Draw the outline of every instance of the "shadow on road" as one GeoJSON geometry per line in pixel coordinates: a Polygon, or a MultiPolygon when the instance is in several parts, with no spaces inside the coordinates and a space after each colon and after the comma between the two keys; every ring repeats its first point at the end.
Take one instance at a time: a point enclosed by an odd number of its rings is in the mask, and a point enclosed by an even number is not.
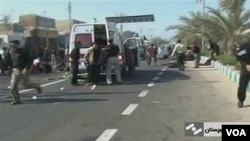
{"type": "MultiPolygon", "coordinates": [[[[44,94],[37,95],[42,98],[43,97],[50,97],[65,96],[74,96],[89,95],[116,95],[131,94],[136,94],[140,92],[141,91],[129,92],[114,92],[116,91],[108,92],[93,92],[95,91],[87,92],[70,92],[67,91],[63,92],[47,92],[44,94]]],[[[24,95],[21,97],[29,97],[34,96],[30,94],[26,94],[28,95],[24,95]]]]}
{"type": "MultiPolygon", "coordinates": [[[[56,103],[69,103],[84,102],[93,102],[106,101],[109,99],[89,99],[73,98],[39,98],[34,100],[32,99],[27,99],[23,98],[22,100],[23,104],[41,104],[56,103]]],[[[7,103],[11,102],[8,100],[4,100],[6,101],[1,101],[1,103],[7,103]]]]}
{"type": "Polygon", "coordinates": [[[183,79],[190,79],[190,76],[184,74],[178,71],[174,70],[166,70],[163,72],[159,70],[138,70],[136,75],[133,77],[125,79],[123,84],[126,85],[144,84],[147,84],[151,82],[160,83],[164,83],[173,81],[183,79]],[[158,80],[154,80],[155,77],[159,77],[159,79],[158,80]],[[161,75],[157,75],[162,72],[163,74],[161,75]]]}

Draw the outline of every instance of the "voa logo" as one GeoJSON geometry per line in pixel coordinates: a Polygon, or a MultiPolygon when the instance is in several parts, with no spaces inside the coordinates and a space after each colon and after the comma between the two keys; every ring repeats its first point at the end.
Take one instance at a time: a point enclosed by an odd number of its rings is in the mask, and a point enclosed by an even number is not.
{"type": "Polygon", "coordinates": [[[230,136],[246,136],[246,133],[244,129],[238,130],[240,129],[226,129],[227,135],[230,136]]]}

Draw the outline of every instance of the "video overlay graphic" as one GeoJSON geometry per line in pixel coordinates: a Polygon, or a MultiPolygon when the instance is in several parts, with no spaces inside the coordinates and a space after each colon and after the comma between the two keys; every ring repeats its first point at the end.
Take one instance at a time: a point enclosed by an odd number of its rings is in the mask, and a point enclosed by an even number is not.
{"type": "Polygon", "coordinates": [[[222,141],[228,141],[229,139],[233,139],[241,141],[249,141],[250,139],[250,121],[249,123],[243,122],[186,122],[184,127],[185,135],[185,136],[202,137],[221,137],[222,139],[222,141]]]}

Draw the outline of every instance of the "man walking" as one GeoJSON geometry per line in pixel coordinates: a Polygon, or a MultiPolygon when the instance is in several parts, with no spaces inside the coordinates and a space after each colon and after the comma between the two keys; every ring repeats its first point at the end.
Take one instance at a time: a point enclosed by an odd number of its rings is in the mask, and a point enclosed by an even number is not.
{"type": "Polygon", "coordinates": [[[24,48],[20,47],[20,41],[18,40],[13,40],[11,43],[11,50],[7,57],[10,58],[6,60],[9,60],[6,65],[12,68],[11,83],[11,93],[13,97],[13,101],[11,103],[12,105],[21,104],[20,96],[19,93],[18,86],[21,80],[23,84],[26,89],[32,89],[32,88],[36,89],[38,93],[41,93],[42,91],[41,87],[37,84],[33,83],[30,82],[29,78],[29,74],[30,68],[33,62],[33,60],[31,57],[30,53],[26,50],[24,48]]]}
{"type": "Polygon", "coordinates": [[[78,82],[79,65],[80,52],[81,42],[76,42],[75,44],[75,48],[71,51],[70,55],[71,59],[71,65],[72,73],[71,84],[75,86],[79,85],[78,82]]]}
{"type": "Polygon", "coordinates": [[[112,84],[111,72],[113,67],[114,67],[114,71],[115,69],[117,83],[120,84],[122,83],[120,70],[120,66],[119,62],[118,57],[120,51],[118,46],[113,43],[113,39],[109,39],[108,41],[109,45],[107,47],[107,56],[108,60],[107,58],[106,76],[107,84],[112,84]]]}
{"type": "Polygon", "coordinates": [[[240,72],[239,84],[237,92],[238,102],[238,108],[242,108],[244,106],[244,102],[246,98],[246,92],[250,78],[250,42],[246,42],[237,47],[236,56],[238,61],[241,63],[240,72]]]}
{"type": "Polygon", "coordinates": [[[218,45],[219,44],[217,44],[211,40],[208,40],[209,45],[211,50],[212,50],[211,53],[211,58],[212,60],[216,60],[215,55],[218,56],[220,55],[220,49],[218,45]]]}

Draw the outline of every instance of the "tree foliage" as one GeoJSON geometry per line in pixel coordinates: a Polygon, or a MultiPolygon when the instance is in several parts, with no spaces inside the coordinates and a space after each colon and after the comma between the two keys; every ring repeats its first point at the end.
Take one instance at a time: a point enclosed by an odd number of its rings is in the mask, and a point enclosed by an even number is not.
{"type": "Polygon", "coordinates": [[[218,43],[222,43],[225,47],[225,51],[230,54],[231,54],[234,49],[235,42],[248,38],[250,38],[250,21],[249,23],[250,15],[250,10],[245,10],[244,7],[246,0],[219,0],[219,5],[220,5],[219,9],[212,8],[207,6],[207,12],[203,15],[199,12],[189,12],[187,16],[183,16],[179,18],[182,24],[178,25],[169,26],[166,30],[177,30],[177,34],[176,34],[175,38],[180,38],[187,41],[187,43],[196,43],[200,44],[203,36],[204,39],[211,39],[218,43]]]}

